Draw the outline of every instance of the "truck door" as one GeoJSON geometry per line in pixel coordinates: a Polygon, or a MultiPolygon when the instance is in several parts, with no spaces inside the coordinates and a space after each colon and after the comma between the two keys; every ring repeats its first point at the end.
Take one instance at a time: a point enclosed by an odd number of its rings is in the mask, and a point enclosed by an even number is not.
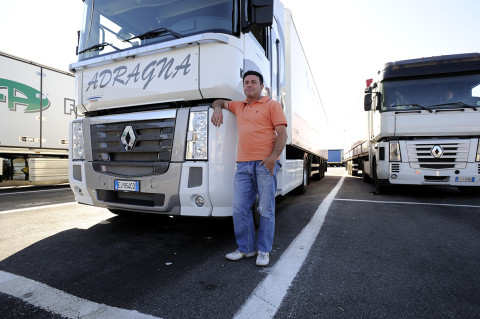
{"type": "Polygon", "coordinates": [[[283,35],[279,32],[278,23],[275,17],[271,30],[271,52],[270,56],[271,68],[271,98],[279,102],[283,105],[281,94],[281,87],[283,87],[284,71],[284,46],[283,35]]]}
{"type": "Polygon", "coordinates": [[[262,27],[254,26],[249,33],[245,34],[244,41],[245,41],[244,66],[243,71],[245,72],[251,70],[259,72],[264,76],[264,90],[263,95],[271,96],[271,65],[268,58],[269,54],[270,40],[270,27],[262,27]]]}

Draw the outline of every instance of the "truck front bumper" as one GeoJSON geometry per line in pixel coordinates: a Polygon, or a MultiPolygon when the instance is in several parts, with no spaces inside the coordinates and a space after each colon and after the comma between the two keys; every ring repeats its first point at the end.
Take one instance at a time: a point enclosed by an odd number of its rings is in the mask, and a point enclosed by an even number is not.
{"type": "Polygon", "coordinates": [[[444,169],[440,170],[432,169],[415,169],[411,168],[409,163],[389,163],[389,172],[388,179],[391,184],[431,185],[460,186],[476,186],[480,187],[480,163],[467,163],[465,168],[459,169],[444,169]]]}
{"type": "Polygon", "coordinates": [[[80,203],[113,209],[170,215],[211,216],[212,208],[208,192],[208,162],[182,163],[170,163],[169,169],[165,174],[125,178],[95,172],[90,162],[73,163],[70,178],[70,184],[78,202],[80,203]],[[124,191],[116,189],[116,181],[125,181],[138,182],[138,191],[124,191]]]}

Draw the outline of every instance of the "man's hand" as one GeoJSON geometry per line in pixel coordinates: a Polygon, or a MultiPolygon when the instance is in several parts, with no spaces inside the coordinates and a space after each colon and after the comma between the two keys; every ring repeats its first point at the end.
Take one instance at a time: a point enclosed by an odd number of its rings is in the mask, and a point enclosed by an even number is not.
{"type": "Polygon", "coordinates": [[[271,172],[271,176],[272,175],[274,174],[274,170],[276,163],[276,158],[273,158],[269,156],[260,162],[259,165],[265,165],[265,168],[271,172]]]}
{"type": "Polygon", "coordinates": [[[262,161],[261,161],[259,165],[265,165],[265,166],[271,173],[271,175],[273,175],[276,162],[277,159],[280,155],[285,145],[287,139],[286,126],[284,125],[279,125],[275,127],[275,129],[277,136],[272,153],[266,158],[262,161]]]}
{"type": "Polygon", "coordinates": [[[222,100],[215,100],[212,105],[212,107],[214,110],[213,115],[212,113],[211,121],[216,127],[220,127],[221,124],[223,124],[223,115],[222,108],[225,108],[225,105],[226,101],[222,100]]]}
{"type": "Polygon", "coordinates": [[[217,127],[220,127],[221,124],[223,124],[223,113],[221,108],[216,108],[213,113],[211,118],[211,122],[217,127]]]}

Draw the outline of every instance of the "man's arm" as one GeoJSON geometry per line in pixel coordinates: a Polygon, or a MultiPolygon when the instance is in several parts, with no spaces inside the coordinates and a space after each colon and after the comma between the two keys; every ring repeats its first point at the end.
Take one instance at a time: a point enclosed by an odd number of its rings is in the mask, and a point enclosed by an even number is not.
{"type": "Polygon", "coordinates": [[[284,125],[279,125],[275,127],[275,129],[277,136],[272,153],[265,159],[261,161],[259,165],[263,165],[264,164],[265,166],[271,173],[273,175],[275,164],[277,159],[280,155],[285,145],[287,138],[288,134],[287,136],[286,126],[284,125]]]}
{"type": "Polygon", "coordinates": [[[212,104],[212,108],[215,110],[214,111],[212,115],[211,121],[216,127],[220,127],[221,124],[223,124],[223,114],[222,110],[223,108],[228,109],[228,101],[219,99],[215,100],[212,104]]]}

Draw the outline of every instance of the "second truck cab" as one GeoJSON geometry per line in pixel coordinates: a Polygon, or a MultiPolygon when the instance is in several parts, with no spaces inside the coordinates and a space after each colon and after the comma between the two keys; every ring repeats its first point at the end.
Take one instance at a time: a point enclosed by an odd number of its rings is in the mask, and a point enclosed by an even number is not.
{"type": "Polygon", "coordinates": [[[457,186],[462,191],[478,191],[480,186],[480,54],[474,53],[400,61],[389,63],[379,73],[379,79],[365,89],[365,111],[368,111],[369,143],[368,154],[362,160],[363,175],[370,177],[380,191],[393,184],[440,185],[457,186]]]}

